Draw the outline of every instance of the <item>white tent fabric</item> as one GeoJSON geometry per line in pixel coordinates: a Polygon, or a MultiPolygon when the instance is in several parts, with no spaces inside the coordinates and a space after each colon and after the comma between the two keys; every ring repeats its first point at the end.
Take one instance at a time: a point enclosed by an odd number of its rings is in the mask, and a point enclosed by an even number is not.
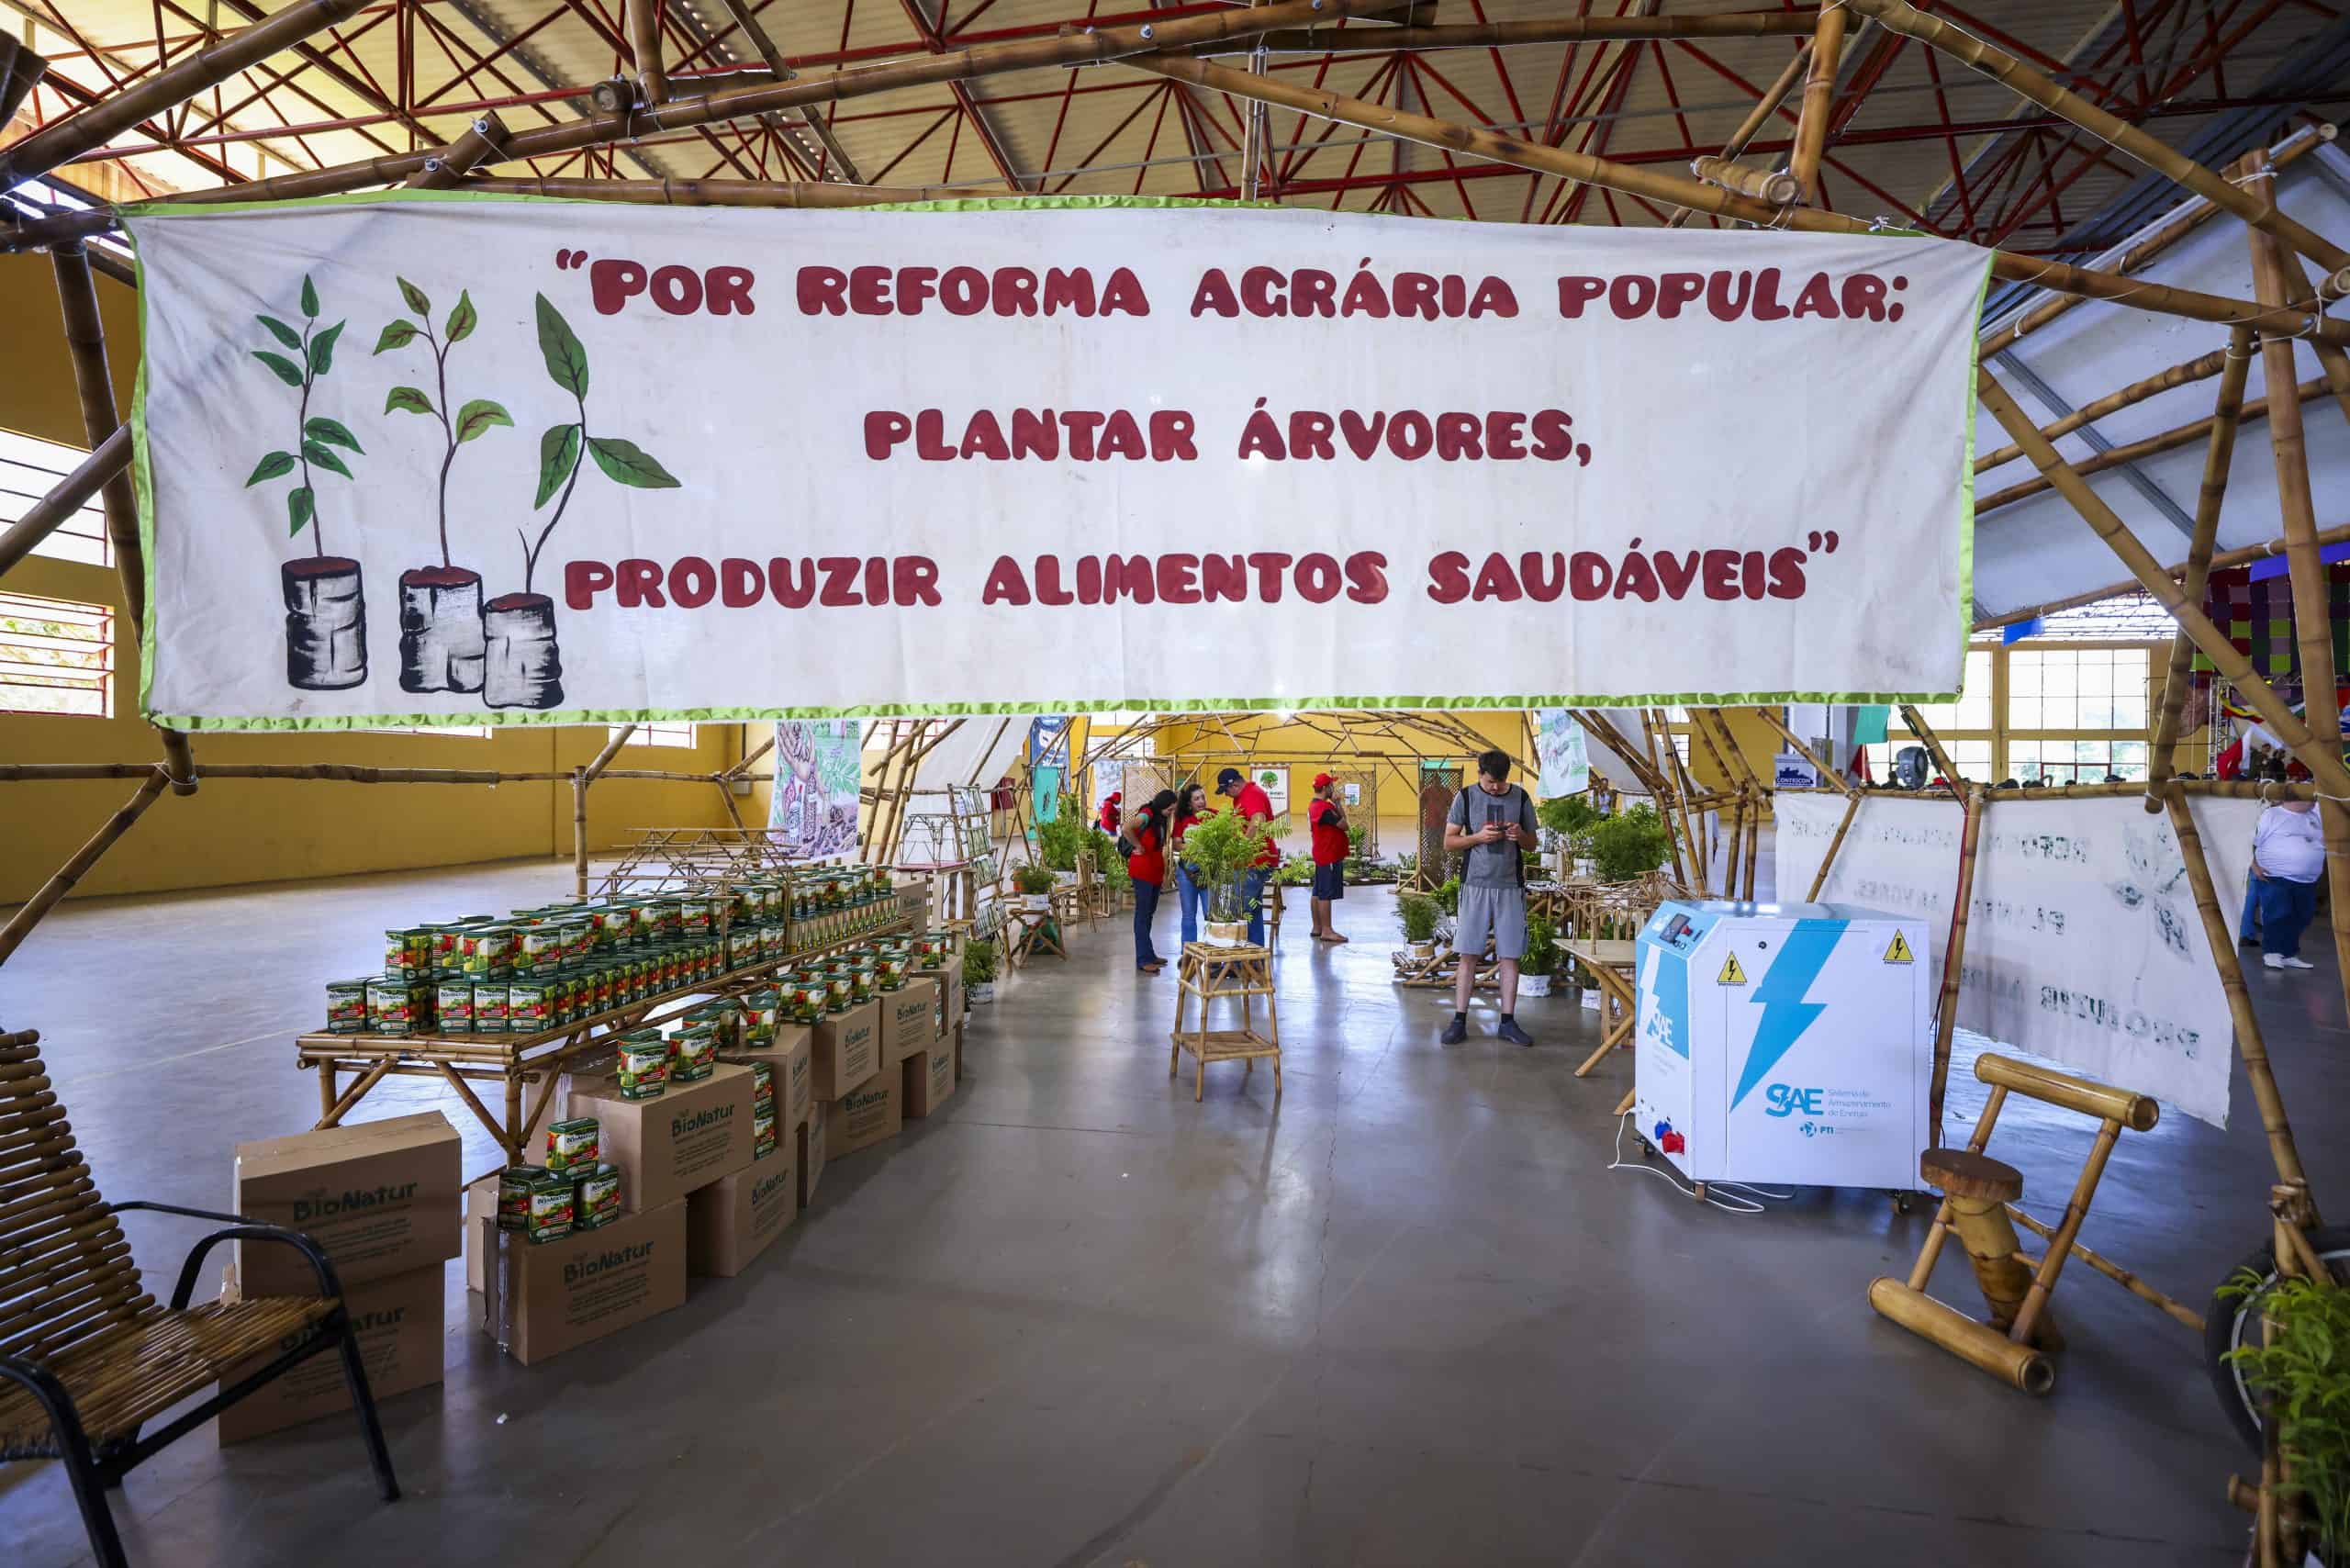
{"type": "MultiPolygon", "coordinates": [[[[2069,311],[1985,365],[2042,426],[2060,417],[2005,362],[2010,353],[2073,409],[2174,365],[2226,347],[2228,327],[2130,309],[2126,304],[2089,303],[2069,311]]],[[[1977,519],[1973,586],[1980,620],[2085,593],[2127,579],[2121,562],[2062,498],[2050,491],[2009,504],[1977,519]]],[[[2238,298],[2255,298],[2246,227],[2225,216],[2210,218],[2135,276],[2238,298]]],[[[2278,492],[2266,420],[2246,420],[2242,428],[2218,532],[2220,550],[2261,544],[2279,536],[2278,492]]],[[[2350,242],[2350,154],[2326,143],[2288,167],[2278,178],[2278,202],[2290,215],[2333,239],[2350,242]]],[[[2320,529],[2350,521],[2350,425],[2329,397],[2304,404],[2310,468],[2320,529]]],[[[2217,377],[2175,387],[2094,422],[2091,428],[2114,445],[2124,445],[2210,415],[2217,377]]],[[[2184,562],[2188,533],[2117,468],[2090,476],[2091,485],[2159,562],[2184,562]]],[[[2206,450],[2200,439],[2135,465],[2189,519],[2195,511],[2206,450]]],[[[1977,499],[2035,475],[2028,460],[2020,457],[1976,476],[1977,499]]],[[[1985,409],[1978,414],[1975,444],[1979,454],[2010,443],[2005,430],[1985,409]]],[[[2077,432],[2057,440],[2058,449],[2075,462],[2095,455],[2097,448],[2077,432]]],[[[2316,356],[2305,342],[2295,348],[2300,380],[2321,375],[2316,356]]],[[[2266,376],[2255,349],[2245,398],[2264,397],[2266,376]]]]}
{"type": "Polygon", "coordinates": [[[966,718],[956,731],[938,743],[918,764],[916,782],[917,790],[941,790],[950,785],[976,784],[988,788],[1007,774],[1028,734],[1028,719],[1019,716],[979,715],[966,718]]]}

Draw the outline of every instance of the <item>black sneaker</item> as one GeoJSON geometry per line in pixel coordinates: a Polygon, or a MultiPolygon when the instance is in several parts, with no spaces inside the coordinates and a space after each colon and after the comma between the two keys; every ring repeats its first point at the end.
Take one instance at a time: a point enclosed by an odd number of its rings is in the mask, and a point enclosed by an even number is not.
{"type": "Polygon", "coordinates": [[[1518,1025],[1513,1018],[1505,1018],[1500,1021],[1497,1030],[1497,1037],[1502,1041],[1526,1047],[1535,1045],[1533,1038],[1518,1025]]]}
{"type": "Polygon", "coordinates": [[[1456,1045],[1464,1042],[1467,1033],[1465,1017],[1456,1016],[1446,1027],[1439,1036],[1439,1043],[1445,1045],[1456,1045]]]}

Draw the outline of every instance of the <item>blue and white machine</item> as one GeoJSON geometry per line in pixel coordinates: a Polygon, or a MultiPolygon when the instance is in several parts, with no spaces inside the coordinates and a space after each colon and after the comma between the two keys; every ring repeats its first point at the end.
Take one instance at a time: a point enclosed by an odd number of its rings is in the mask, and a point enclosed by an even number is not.
{"type": "Polygon", "coordinates": [[[1655,1149],[1690,1180],[1918,1190],[1919,1153],[1927,1146],[1932,992],[1938,986],[1924,921],[1844,905],[1695,902],[1663,903],[1638,936],[1635,1126],[1655,1149]]]}

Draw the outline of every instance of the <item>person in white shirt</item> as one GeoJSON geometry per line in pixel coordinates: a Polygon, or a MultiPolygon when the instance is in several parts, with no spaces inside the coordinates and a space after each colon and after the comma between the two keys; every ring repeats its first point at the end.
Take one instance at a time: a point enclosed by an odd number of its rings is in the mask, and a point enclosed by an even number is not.
{"type": "Polygon", "coordinates": [[[2288,801],[2268,807],[2258,819],[2255,834],[2253,875],[2259,891],[2261,931],[2265,967],[2276,969],[2313,968],[2298,956],[2300,937],[2314,915],[2316,880],[2324,868],[2324,849],[2313,801],[2288,801]]]}

